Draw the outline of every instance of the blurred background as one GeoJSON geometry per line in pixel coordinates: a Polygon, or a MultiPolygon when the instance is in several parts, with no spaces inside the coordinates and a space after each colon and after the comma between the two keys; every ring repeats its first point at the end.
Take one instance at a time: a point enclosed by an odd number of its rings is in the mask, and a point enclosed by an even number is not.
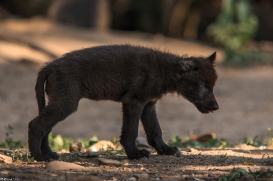
{"type": "MultiPolygon", "coordinates": [[[[164,139],[168,141],[175,135],[183,137],[212,133],[219,138],[224,138],[234,143],[240,142],[244,139],[258,136],[262,139],[271,135],[270,129],[273,125],[273,0],[129,0],[0,0],[0,7],[0,141],[5,139],[7,130],[12,127],[14,137],[22,141],[27,141],[27,127],[30,120],[37,116],[38,110],[34,90],[37,72],[44,63],[52,60],[67,52],[86,47],[109,44],[118,44],[127,43],[157,48],[179,54],[198,55],[207,56],[217,50],[217,60],[216,67],[219,77],[214,92],[221,108],[213,114],[203,115],[190,103],[177,95],[169,95],[163,98],[157,105],[158,116],[164,133],[164,139]]],[[[79,138],[89,138],[95,135],[100,139],[110,139],[114,137],[119,137],[122,120],[120,104],[107,101],[103,102],[96,102],[88,100],[81,100],[78,111],[64,121],[60,123],[53,129],[53,133],[79,138]]],[[[145,134],[140,125],[139,135],[145,138],[145,134]]]]}

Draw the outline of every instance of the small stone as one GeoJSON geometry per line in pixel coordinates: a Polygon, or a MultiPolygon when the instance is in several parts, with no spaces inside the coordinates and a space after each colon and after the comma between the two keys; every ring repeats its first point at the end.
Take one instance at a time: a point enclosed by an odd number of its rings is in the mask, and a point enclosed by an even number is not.
{"type": "Polygon", "coordinates": [[[130,164],[130,160],[126,159],[124,160],[122,160],[121,163],[122,165],[126,166],[130,164]]]}
{"type": "Polygon", "coordinates": [[[127,180],[130,181],[135,181],[138,180],[134,177],[131,177],[127,180]]]}
{"type": "Polygon", "coordinates": [[[273,159],[271,158],[267,160],[267,165],[268,165],[272,166],[273,164],[273,159]]]}
{"type": "Polygon", "coordinates": [[[79,152],[78,155],[80,157],[88,157],[88,152],[79,152]]]}
{"type": "Polygon", "coordinates": [[[70,153],[70,151],[65,149],[62,149],[57,152],[59,153],[70,153]]]}
{"type": "Polygon", "coordinates": [[[145,138],[141,137],[138,137],[136,140],[136,146],[143,147],[150,147],[150,146],[145,138]]]}
{"type": "Polygon", "coordinates": [[[3,170],[5,171],[1,171],[0,174],[7,175],[9,174],[9,171],[3,170]]]}
{"type": "Polygon", "coordinates": [[[213,139],[217,138],[216,137],[216,134],[214,133],[207,133],[202,135],[201,135],[196,138],[196,141],[201,142],[199,143],[205,144],[212,140],[213,139]]]}
{"type": "Polygon", "coordinates": [[[179,148],[175,154],[176,157],[181,157],[181,150],[180,152],[179,148]]]}
{"type": "Polygon", "coordinates": [[[240,181],[255,181],[255,179],[252,174],[246,173],[248,174],[246,174],[240,178],[240,181]]]}
{"type": "Polygon", "coordinates": [[[136,174],[132,175],[134,176],[138,179],[148,179],[149,175],[147,173],[144,173],[140,174],[136,174]]]}
{"type": "Polygon", "coordinates": [[[100,164],[100,165],[104,165],[113,166],[120,167],[121,166],[121,162],[117,160],[108,159],[102,158],[98,158],[98,160],[100,164]]]}
{"type": "Polygon", "coordinates": [[[11,157],[1,154],[0,155],[0,163],[8,163],[9,164],[13,162],[11,157]]]}
{"type": "Polygon", "coordinates": [[[88,148],[88,151],[97,152],[103,150],[114,150],[116,149],[115,145],[111,142],[106,140],[102,140],[98,142],[88,148]]]}
{"type": "Polygon", "coordinates": [[[190,148],[186,151],[190,152],[194,152],[199,151],[193,148],[190,148]]]}
{"type": "Polygon", "coordinates": [[[80,152],[83,148],[83,146],[81,142],[74,142],[76,143],[72,143],[69,148],[69,150],[71,153],[80,152]]]}
{"type": "Polygon", "coordinates": [[[69,177],[69,180],[74,181],[88,181],[86,180],[95,181],[103,181],[103,179],[101,179],[101,178],[97,176],[87,175],[80,175],[82,176],[78,176],[74,178],[72,178],[70,179],[69,177]]]}
{"type": "Polygon", "coordinates": [[[246,151],[247,150],[253,150],[257,149],[257,148],[251,145],[244,144],[240,144],[236,146],[235,149],[242,149],[246,151]]]}
{"type": "Polygon", "coordinates": [[[47,164],[46,169],[54,171],[59,170],[85,170],[85,167],[81,166],[80,165],[68,162],[58,161],[53,161],[48,163],[47,164]]]}

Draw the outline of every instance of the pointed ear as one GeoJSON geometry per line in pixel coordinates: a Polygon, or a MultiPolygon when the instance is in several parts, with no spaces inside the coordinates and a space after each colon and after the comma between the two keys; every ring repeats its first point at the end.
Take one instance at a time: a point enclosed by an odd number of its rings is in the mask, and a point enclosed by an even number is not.
{"type": "Polygon", "coordinates": [[[178,62],[179,66],[178,64],[179,71],[180,73],[184,73],[192,71],[198,71],[199,69],[199,68],[196,61],[191,60],[187,59],[188,60],[183,59],[178,62]]]}
{"type": "Polygon", "coordinates": [[[216,56],[216,52],[213,53],[213,54],[206,58],[213,64],[215,63],[216,56]]]}

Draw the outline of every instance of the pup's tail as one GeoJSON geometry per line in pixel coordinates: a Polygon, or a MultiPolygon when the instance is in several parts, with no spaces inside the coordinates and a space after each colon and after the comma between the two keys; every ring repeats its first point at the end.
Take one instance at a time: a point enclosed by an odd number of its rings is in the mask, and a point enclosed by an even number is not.
{"type": "Polygon", "coordinates": [[[35,87],[36,97],[38,105],[39,115],[45,107],[46,106],[45,101],[45,82],[47,81],[48,77],[51,73],[51,71],[45,67],[43,68],[42,68],[38,74],[36,85],[35,87]]]}

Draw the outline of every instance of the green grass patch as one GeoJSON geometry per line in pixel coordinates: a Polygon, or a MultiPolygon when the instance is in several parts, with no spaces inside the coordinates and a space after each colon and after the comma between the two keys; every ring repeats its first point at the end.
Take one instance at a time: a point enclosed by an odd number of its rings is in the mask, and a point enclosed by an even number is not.
{"type": "Polygon", "coordinates": [[[175,136],[167,143],[171,146],[175,146],[181,148],[229,148],[234,146],[228,142],[224,139],[217,139],[219,138],[209,139],[206,143],[202,143],[196,140],[192,140],[189,138],[185,138],[182,142],[182,139],[178,136],[177,135],[175,136]]]}
{"type": "MultiPolygon", "coordinates": [[[[62,149],[69,150],[70,145],[76,141],[71,138],[72,137],[65,137],[59,134],[55,135],[51,133],[50,133],[48,138],[50,147],[55,151],[60,151],[62,149]]],[[[94,136],[89,139],[78,139],[78,142],[81,142],[83,146],[83,148],[88,148],[92,145],[98,142],[98,138],[95,136],[94,136]]]]}
{"type": "Polygon", "coordinates": [[[258,19],[256,15],[252,11],[251,2],[247,0],[225,0],[223,4],[221,12],[214,23],[208,27],[208,33],[213,36],[216,42],[221,45],[225,56],[224,64],[230,66],[247,66],[261,64],[267,64],[272,63],[271,57],[267,54],[259,50],[252,50],[248,48],[248,46],[252,40],[253,40],[258,28],[258,19]]]}
{"type": "Polygon", "coordinates": [[[22,142],[21,142],[16,139],[12,137],[14,128],[10,125],[9,124],[6,128],[5,126],[6,132],[6,134],[5,132],[6,137],[0,144],[0,148],[7,148],[13,150],[11,149],[16,149],[23,148],[23,146],[22,142]]]}
{"type": "MultiPolygon", "coordinates": [[[[250,170],[248,171],[247,171],[244,169],[234,169],[232,172],[219,178],[219,181],[239,181],[245,176],[248,174],[252,175],[255,180],[266,180],[272,178],[273,174],[273,170],[269,169],[262,169],[254,172],[250,170]]],[[[243,180],[247,180],[249,179],[245,179],[243,180]]]]}

